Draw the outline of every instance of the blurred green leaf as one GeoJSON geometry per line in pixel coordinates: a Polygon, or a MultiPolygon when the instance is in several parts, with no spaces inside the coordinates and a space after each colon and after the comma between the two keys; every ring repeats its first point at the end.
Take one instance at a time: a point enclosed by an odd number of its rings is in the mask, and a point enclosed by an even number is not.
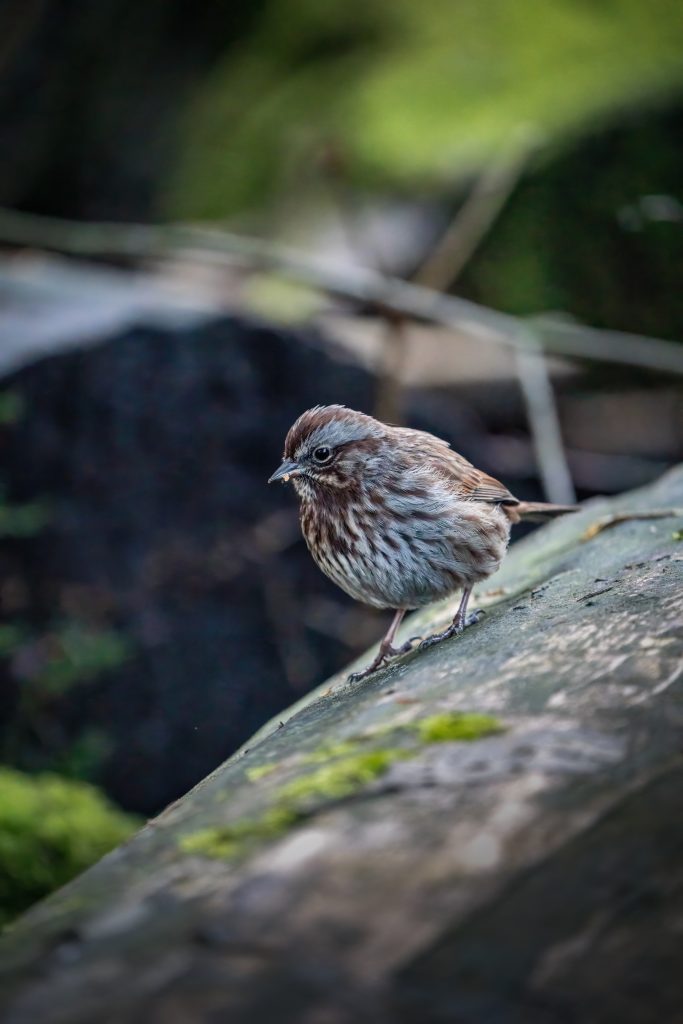
{"type": "Polygon", "coordinates": [[[54,694],[62,693],[79,683],[91,681],[103,672],[116,668],[127,658],[131,649],[129,641],[121,634],[111,629],[93,629],[76,622],[69,622],[57,628],[40,641],[44,652],[39,657],[39,669],[30,679],[30,684],[35,689],[54,694]]]}
{"type": "Polygon", "coordinates": [[[8,390],[0,393],[0,426],[13,424],[21,418],[25,410],[24,399],[17,391],[8,390]]]}
{"type": "Polygon", "coordinates": [[[34,536],[42,531],[50,521],[50,512],[45,503],[37,501],[21,504],[5,504],[0,496],[0,537],[23,538],[34,536]]]}
{"type": "Polygon", "coordinates": [[[0,657],[8,657],[26,642],[28,635],[28,631],[25,626],[13,623],[4,623],[0,625],[0,657]]]}
{"type": "Polygon", "coordinates": [[[581,0],[426,0],[372,0],[361,7],[336,0],[315,4],[308,0],[272,0],[258,30],[216,70],[187,118],[185,160],[170,188],[169,210],[183,216],[219,216],[246,209],[283,194],[309,202],[320,184],[320,161],[325,147],[333,144],[351,181],[384,187],[451,184],[519,141],[520,130],[552,143],[593,127],[598,119],[672,93],[683,85],[683,6],[676,0],[602,0],[598,3],[581,0]]]}
{"type": "Polygon", "coordinates": [[[111,753],[114,746],[113,740],[101,729],[90,728],[81,733],[66,751],[55,759],[50,768],[59,774],[72,779],[79,779],[85,781],[91,781],[97,778],[105,760],[111,753]]]}
{"type": "Polygon", "coordinates": [[[309,321],[314,314],[320,310],[322,303],[320,293],[304,286],[294,283],[272,274],[253,274],[244,287],[244,305],[252,313],[283,324],[295,324],[309,321]]]}

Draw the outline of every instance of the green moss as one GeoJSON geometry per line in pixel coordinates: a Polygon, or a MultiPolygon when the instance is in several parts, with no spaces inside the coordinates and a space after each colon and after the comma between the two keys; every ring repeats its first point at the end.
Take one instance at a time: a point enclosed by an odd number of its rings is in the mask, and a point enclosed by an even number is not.
{"type": "Polygon", "coordinates": [[[423,718],[413,724],[421,743],[431,743],[461,741],[472,741],[502,731],[502,725],[496,718],[485,714],[445,712],[423,718]]]}
{"type": "Polygon", "coordinates": [[[352,755],[357,753],[361,740],[349,740],[333,744],[324,744],[315,749],[302,757],[300,763],[305,764],[323,764],[333,760],[352,755]]]}
{"type": "Polygon", "coordinates": [[[245,819],[226,826],[201,830],[181,838],[180,847],[185,853],[202,855],[214,859],[231,860],[245,853],[258,844],[277,838],[294,825],[301,817],[300,812],[293,807],[284,805],[271,808],[258,819],[245,819]]]}
{"type": "Polygon", "coordinates": [[[179,845],[183,852],[228,861],[244,856],[258,845],[278,838],[310,814],[309,804],[313,800],[329,801],[351,795],[381,775],[397,760],[414,756],[414,751],[398,748],[377,750],[354,756],[343,757],[282,787],[278,793],[278,803],[258,818],[241,820],[221,827],[205,829],[182,837],[179,845]]]}
{"type": "MultiPolygon", "coordinates": [[[[324,744],[299,759],[299,763],[320,764],[318,768],[293,780],[280,788],[276,794],[277,803],[258,818],[246,819],[221,827],[202,830],[181,838],[180,847],[184,852],[224,860],[233,860],[248,853],[259,844],[276,839],[316,811],[316,803],[321,804],[351,796],[382,775],[397,761],[416,757],[421,747],[388,747],[371,750],[363,749],[366,742],[388,732],[395,735],[416,733],[422,743],[453,741],[470,741],[502,730],[497,718],[477,713],[443,713],[425,718],[409,726],[392,726],[376,731],[364,739],[347,740],[336,744],[324,744]]],[[[246,773],[251,782],[266,776],[281,765],[267,764],[249,769],[246,773]]]]}
{"type": "Polygon", "coordinates": [[[246,769],[245,774],[249,782],[256,782],[276,771],[281,766],[277,763],[271,763],[269,764],[259,765],[246,769]]]}
{"type": "Polygon", "coordinates": [[[682,541],[683,539],[683,530],[677,530],[672,533],[672,539],[675,541],[682,541]]]}
{"type": "Polygon", "coordinates": [[[31,776],[3,767],[0,771],[0,924],[5,922],[68,881],[130,835],[138,825],[137,820],[117,810],[93,786],[47,774],[31,776]]]}
{"type": "Polygon", "coordinates": [[[279,795],[285,801],[307,801],[315,798],[328,799],[336,799],[348,796],[355,792],[386,772],[390,765],[396,761],[414,756],[414,752],[404,748],[374,750],[345,757],[323,766],[316,771],[292,781],[281,789],[279,795]]]}

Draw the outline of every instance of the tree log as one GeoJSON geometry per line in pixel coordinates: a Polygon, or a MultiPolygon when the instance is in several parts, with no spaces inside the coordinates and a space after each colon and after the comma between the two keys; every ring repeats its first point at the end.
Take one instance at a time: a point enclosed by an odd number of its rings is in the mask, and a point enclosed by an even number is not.
{"type": "MultiPolygon", "coordinates": [[[[487,616],[459,637],[405,658],[358,685],[335,678],[263,729],[239,752],[127,843],[17,922],[2,941],[2,1020],[9,1024],[238,1022],[292,1024],[432,1024],[679,1021],[683,998],[680,963],[683,768],[681,754],[683,468],[652,486],[557,521],[515,545],[499,574],[478,595],[487,616]],[[590,529],[608,513],[620,513],[610,528],[590,529]],[[670,517],[623,517],[654,510],[670,510],[670,517]]],[[[404,636],[439,628],[452,612],[452,604],[432,607],[409,620],[404,636]]]]}

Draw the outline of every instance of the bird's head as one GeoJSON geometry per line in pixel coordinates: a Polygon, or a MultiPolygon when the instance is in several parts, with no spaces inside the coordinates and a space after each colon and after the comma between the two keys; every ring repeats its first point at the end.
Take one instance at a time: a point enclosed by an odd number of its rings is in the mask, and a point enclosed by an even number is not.
{"type": "Polygon", "coordinates": [[[271,477],[269,482],[280,480],[286,482],[291,478],[299,495],[308,496],[327,488],[337,490],[350,487],[361,479],[371,476],[380,459],[387,429],[384,424],[362,413],[337,405],[312,408],[306,411],[297,419],[287,434],[282,464],[271,477]]]}

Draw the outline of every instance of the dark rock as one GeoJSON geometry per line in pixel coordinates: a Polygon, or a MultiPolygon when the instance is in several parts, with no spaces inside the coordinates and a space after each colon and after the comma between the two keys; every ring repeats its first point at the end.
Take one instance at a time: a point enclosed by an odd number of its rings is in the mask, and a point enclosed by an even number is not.
{"type": "Polygon", "coordinates": [[[30,594],[23,615],[46,629],[55,613],[118,628],[131,644],[131,658],[102,681],[82,685],[53,710],[64,727],[64,747],[84,728],[104,730],[116,743],[103,780],[110,793],[126,806],[149,812],[179,795],[216,765],[264,721],[349,658],[346,645],[305,626],[306,603],[332,590],[314,567],[300,539],[293,494],[265,483],[279,460],[287,427],[306,405],[340,400],[368,408],[373,387],[369,375],[304,336],[221,318],[177,333],[139,328],[104,344],[56,356],[23,369],[5,384],[22,395],[28,412],[3,439],[3,474],[10,502],[45,501],[50,509],[49,527],[32,539],[3,544],[5,576],[14,572],[29,582],[30,594]]]}

